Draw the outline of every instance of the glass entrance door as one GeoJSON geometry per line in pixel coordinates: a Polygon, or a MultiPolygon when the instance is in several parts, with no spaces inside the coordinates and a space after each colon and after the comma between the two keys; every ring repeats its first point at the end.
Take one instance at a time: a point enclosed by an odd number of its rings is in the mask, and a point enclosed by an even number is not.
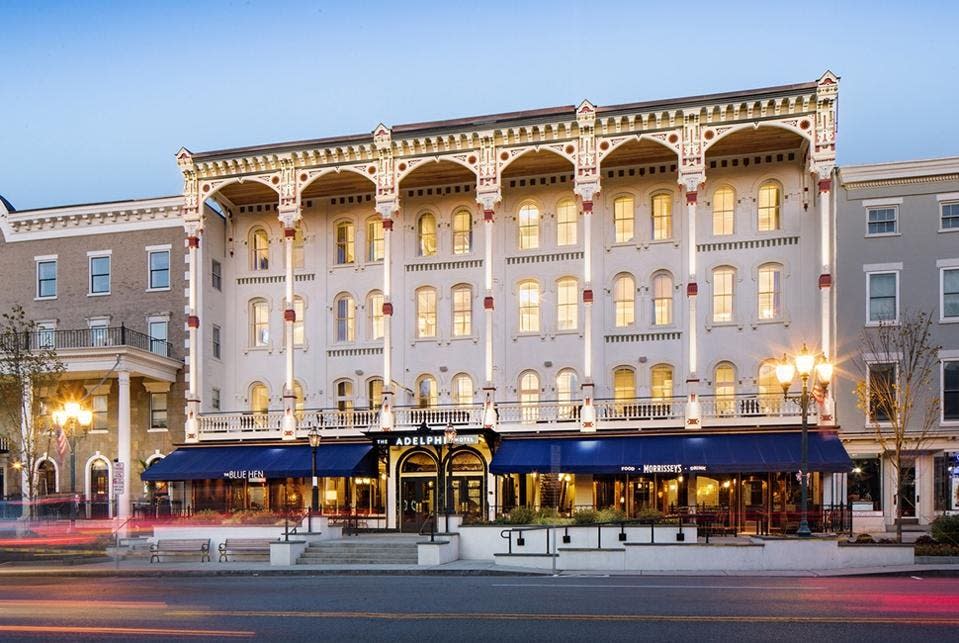
{"type": "Polygon", "coordinates": [[[902,463],[900,473],[902,483],[900,489],[901,514],[904,519],[916,517],[916,469],[914,460],[903,460],[902,463]]]}
{"type": "Polygon", "coordinates": [[[415,532],[419,530],[435,506],[434,502],[435,494],[435,479],[425,477],[402,477],[401,482],[401,495],[400,499],[401,519],[401,530],[405,532],[415,532]]]}

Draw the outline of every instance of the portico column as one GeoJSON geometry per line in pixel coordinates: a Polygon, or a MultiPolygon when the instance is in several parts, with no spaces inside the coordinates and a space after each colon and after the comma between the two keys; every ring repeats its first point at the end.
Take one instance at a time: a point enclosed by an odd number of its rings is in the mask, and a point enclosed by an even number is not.
{"type": "Polygon", "coordinates": [[[283,396],[283,415],[281,436],[283,440],[292,440],[296,439],[297,420],[295,412],[296,399],[295,389],[294,354],[295,349],[294,338],[294,327],[296,320],[296,314],[294,306],[294,262],[293,255],[295,235],[295,223],[298,218],[297,210],[284,209],[280,214],[280,219],[284,226],[285,262],[285,291],[284,326],[285,374],[283,396]]]}
{"type": "Polygon", "coordinates": [[[704,179],[701,175],[686,177],[687,243],[687,266],[688,278],[686,291],[687,303],[686,335],[687,339],[687,364],[685,426],[689,429],[701,429],[700,406],[698,399],[698,344],[697,331],[698,327],[697,306],[698,289],[697,276],[696,217],[698,188],[704,179]]]}
{"type": "Polygon", "coordinates": [[[201,346],[201,338],[199,314],[199,291],[202,278],[202,268],[200,264],[200,237],[202,226],[199,220],[186,222],[189,272],[188,303],[189,309],[187,319],[189,345],[188,364],[187,416],[185,431],[185,441],[189,443],[198,441],[200,404],[200,381],[199,370],[201,346]]]}
{"type": "MultiPolygon", "coordinates": [[[[818,280],[821,314],[820,324],[821,330],[821,349],[825,357],[829,358],[831,351],[831,327],[832,321],[831,290],[832,286],[831,265],[831,197],[832,180],[831,176],[832,168],[830,167],[825,179],[821,173],[818,184],[820,200],[820,252],[821,270],[818,280]]],[[[827,426],[834,425],[834,400],[831,386],[826,391],[818,418],[818,424],[827,426]]]]}
{"type": "Polygon", "coordinates": [[[484,289],[485,343],[485,389],[494,390],[493,375],[493,314],[494,306],[492,269],[493,257],[493,232],[494,212],[493,208],[485,208],[484,214],[485,255],[484,268],[484,289]]]}
{"type": "Polygon", "coordinates": [[[584,279],[583,299],[584,309],[584,339],[583,372],[583,397],[590,400],[594,399],[594,383],[592,377],[593,355],[592,337],[593,315],[592,310],[594,295],[591,285],[591,262],[592,212],[593,208],[592,195],[590,194],[588,198],[584,198],[582,204],[583,219],[584,259],[583,271],[584,279]]]}
{"type": "Polygon", "coordinates": [[[384,393],[392,407],[393,399],[393,387],[391,350],[392,342],[392,326],[393,306],[391,298],[391,246],[393,227],[394,222],[391,216],[384,216],[382,221],[384,245],[383,252],[383,306],[382,310],[383,318],[383,365],[384,393]]]}
{"type": "Polygon", "coordinates": [[[130,487],[132,454],[131,449],[131,415],[130,392],[130,373],[126,371],[118,371],[118,432],[117,451],[118,463],[122,465],[123,471],[122,479],[123,489],[117,500],[117,516],[121,522],[129,518],[131,510],[131,491],[130,487]]]}

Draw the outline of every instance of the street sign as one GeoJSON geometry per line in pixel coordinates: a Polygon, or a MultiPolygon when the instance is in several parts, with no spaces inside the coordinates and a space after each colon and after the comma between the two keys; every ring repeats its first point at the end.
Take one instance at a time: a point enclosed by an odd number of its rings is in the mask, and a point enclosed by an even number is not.
{"type": "Polygon", "coordinates": [[[125,489],[124,478],[125,466],[123,462],[116,462],[114,465],[112,480],[113,491],[114,495],[122,495],[125,489]]]}

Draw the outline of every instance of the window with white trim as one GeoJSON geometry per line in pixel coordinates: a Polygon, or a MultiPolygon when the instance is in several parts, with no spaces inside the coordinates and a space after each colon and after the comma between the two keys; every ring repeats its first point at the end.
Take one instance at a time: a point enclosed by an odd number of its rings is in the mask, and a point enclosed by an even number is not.
{"type": "Polygon", "coordinates": [[[420,216],[417,224],[418,236],[418,256],[425,257],[435,256],[437,252],[437,231],[436,216],[428,212],[420,216]]]}
{"type": "Polygon", "coordinates": [[[539,284],[534,280],[526,280],[519,283],[518,287],[519,307],[519,332],[539,332],[540,328],[540,293],[539,284]]]}
{"type": "Polygon", "coordinates": [[[431,287],[422,287],[417,289],[415,293],[416,307],[416,334],[417,338],[432,338],[436,337],[437,331],[437,296],[436,289],[431,287]]]}
{"type": "Polygon", "coordinates": [[[942,363],[942,419],[945,421],[959,421],[959,360],[944,360],[942,363]]]}
{"type": "Polygon", "coordinates": [[[305,304],[303,298],[299,296],[295,296],[293,300],[293,307],[295,318],[292,326],[293,340],[294,346],[302,346],[306,344],[305,327],[305,304]]]}
{"type": "Polygon", "coordinates": [[[518,214],[519,244],[519,249],[534,249],[539,247],[540,225],[540,214],[538,208],[532,204],[526,204],[521,207],[518,214]]]}
{"type": "Polygon", "coordinates": [[[471,335],[472,331],[472,290],[470,286],[466,284],[461,284],[454,287],[452,291],[452,312],[453,314],[452,335],[456,337],[467,337],[471,335]]]}
{"type": "Polygon", "coordinates": [[[652,319],[653,325],[660,326],[669,325],[673,323],[673,281],[671,275],[664,273],[660,273],[655,276],[652,283],[653,297],[653,304],[652,319]]]}
{"type": "Polygon", "coordinates": [[[573,401],[579,388],[577,376],[575,370],[567,368],[559,371],[556,377],[556,386],[557,400],[559,404],[558,416],[561,420],[574,418],[578,410],[573,401]]]}
{"type": "Polygon", "coordinates": [[[615,278],[613,285],[614,317],[614,321],[615,327],[621,328],[633,325],[635,318],[635,282],[632,276],[627,274],[621,274],[615,278]]]}
{"type": "Polygon", "coordinates": [[[519,395],[521,407],[521,423],[535,423],[538,419],[540,384],[539,376],[535,371],[529,370],[521,374],[519,380],[519,395]]]}
{"type": "Polygon", "coordinates": [[[342,380],[337,382],[335,386],[336,405],[337,411],[351,411],[354,407],[353,384],[352,380],[342,380]]]}
{"type": "Polygon", "coordinates": [[[170,250],[155,250],[148,253],[149,275],[148,283],[150,290],[168,290],[170,287],[170,250]]]}
{"type": "Polygon", "coordinates": [[[892,206],[885,207],[875,207],[867,209],[867,236],[877,236],[895,234],[898,232],[898,211],[896,207],[892,206]]]}
{"type": "Polygon", "coordinates": [[[37,287],[37,298],[42,299],[52,299],[57,297],[57,258],[51,258],[36,261],[37,287]]]}
{"type": "Polygon", "coordinates": [[[954,268],[941,268],[941,318],[944,320],[959,320],[959,267],[954,268]]]}
{"type": "Polygon", "coordinates": [[[150,348],[152,353],[165,356],[169,356],[168,332],[168,320],[164,319],[151,319],[148,323],[148,329],[150,337],[150,348]]]}
{"type": "Polygon", "coordinates": [[[352,222],[348,221],[341,221],[335,225],[336,255],[336,265],[342,265],[354,263],[354,226],[352,222]]]}
{"type": "Polygon", "coordinates": [[[269,304],[264,300],[258,299],[250,302],[250,345],[257,348],[268,347],[270,338],[269,327],[269,304]]]}
{"type": "Polygon", "coordinates": [[[211,263],[211,282],[214,289],[218,291],[222,291],[222,263],[214,258],[211,263]]]}
{"type": "Polygon", "coordinates": [[[472,378],[467,373],[460,373],[453,377],[451,391],[453,404],[459,406],[467,406],[473,403],[474,397],[474,387],[472,378]]]}
{"type": "Polygon", "coordinates": [[[168,416],[167,411],[168,401],[168,397],[167,393],[150,393],[150,429],[168,429],[168,416]]]}
{"type": "Polygon", "coordinates": [[[367,219],[367,225],[366,229],[367,239],[367,262],[374,262],[383,260],[385,248],[385,242],[383,222],[381,217],[375,215],[367,219]]]}
{"type": "Polygon", "coordinates": [[[713,292],[712,305],[712,318],[714,323],[727,323],[733,321],[734,284],[736,272],[734,268],[727,266],[716,267],[712,272],[712,288],[713,292]]]}
{"type": "Polygon", "coordinates": [[[633,196],[620,196],[614,200],[614,239],[616,243],[623,243],[632,241],[634,237],[635,209],[633,196]]]}
{"type": "Polygon", "coordinates": [[[347,293],[342,293],[335,298],[334,305],[335,327],[335,341],[340,342],[351,342],[355,341],[355,303],[353,297],[347,293]]]}
{"type": "Polygon", "coordinates": [[[671,239],[673,235],[672,214],[672,207],[673,195],[669,193],[662,193],[653,196],[651,201],[652,211],[652,236],[653,240],[666,240],[671,239]]]}
{"type": "Polygon", "coordinates": [[[781,214],[782,192],[780,185],[773,181],[768,181],[759,188],[758,197],[758,219],[757,224],[758,230],[762,232],[779,230],[781,226],[781,214]]]}
{"type": "Polygon", "coordinates": [[[726,236],[734,233],[734,214],[735,194],[732,188],[725,186],[720,188],[713,194],[712,203],[712,227],[714,236],[726,236]]]}
{"type": "Polygon", "coordinates": [[[948,203],[941,203],[941,230],[959,230],[959,202],[952,202],[948,203]]]}
{"type": "Polygon", "coordinates": [[[213,325],[211,334],[212,344],[212,349],[213,357],[217,359],[221,359],[221,327],[217,325],[213,325]]]}
{"type": "Polygon", "coordinates": [[[385,332],[385,320],[383,312],[384,297],[381,291],[376,290],[369,293],[367,297],[367,310],[369,339],[374,340],[383,339],[385,332]]]}
{"type": "Polygon", "coordinates": [[[868,381],[867,388],[869,396],[868,405],[870,422],[889,422],[892,414],[896,411],[897,402],[896,379],[896,363],[872,363],[868,365],[867,376],[868,381]]]}
{"type": "Polygon", "coordinates": [[[89,256],[89,273],[90,275],[89,288],[89,294],[109,294],[111,287],[111,255],[89,256]]]}
{"type": "Polygon", "coordinates": [[[877,272],[867,273],[868,313],[867,323],[876,324],[883,322],[894,322],[898,320],[898,284],[899,272],[877,272]]]}
{"type": "Polygon", "coordinates": [[[436,379],[430,375],[423,375],[418,379],[416,389],[416,403],[418,408],[427,408],[436,406],[438,403],[438,391],[436,379]]]}
{"type": "Polygon", "coordinates": [[[269,239],[266,231],[262,228],[257,227],[251,230],[249,240],[251,270],[269,270],[269,239]]]}
{"type": "Polygon", "coordinates": [[[472,212],[464,208],[456,210],[452,217],[452,243],[454,255],[462,255],[470,253],[472,248],[472,212]]]}
{"type": "Polygon", "coordinates": [[[46,321],[35,323],[35,334],[37,347],[47,349],[55,348],[56,340],[56,323],[52,321],[46,321]]]}
{"type": "Polygon", "coordinates": [[[91,398],[91,405],[92,417],[91,430],[100,431],[106,431],[108,428],[108,395],[93,395],[91,398]]]}
{"type": "Polygon", "coordinates": [[[765,264],[758,269],[758,317],[762,320],[772,320],[779,319],[782,315],[782,267],[778,264],[765,264]]]}
{"type": "Polygon", "coordinates": [[[556,221],[557,219],[557,246],[564,246],[575,245],[577,242],[578,213],[576,204],[573,199],[563,199],[557,206],[556,221]]]}
{"type": "Polygon", "coordinates": [[[217,411],[221,410],[221,392],[219,388],[213,387],[211,393],[211,403],[213,410],[217,411]]]}
{"type": "Polygon", "coordinates": [[[651,394],[654,400],[665,400],[673,397],[673,384],[674,380],[673,373],[673,366],[666,364],[660,364],[652,367],[651,372],[651,394]]]}
{"type": "Polygon", "coordinates": [[[572,277],[565,277],[557,280],[557,330],[575,330],[578,326],[578,293],[577,280],[572,277]]]}

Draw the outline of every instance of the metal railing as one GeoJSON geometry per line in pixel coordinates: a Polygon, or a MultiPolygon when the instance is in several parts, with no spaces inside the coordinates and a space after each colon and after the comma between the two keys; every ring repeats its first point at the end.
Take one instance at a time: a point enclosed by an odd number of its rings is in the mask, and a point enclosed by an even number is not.
{"type": "Polygon", "coordinates": [[[701,417],[705,420],[712,419],[735,418],[759,418],[763,417],[786,418],[797,418],[801,416],[801,408],[798,402],[792,399],[784,399],[780,392],[775,394],[744,394],[722,395],[699,395],[701,417]]]}
{"type": "MultiPolygon", "coordinates": [[[[93,327],[81,329],[41,329],[24,333],[17,339],[20,349],[31,350],[47,349],[60,350],[115,347],[131,347],[174,359],[173,344],[165,340],[154,338],[147,334],[120,325],[116,327],[93,327]]],[[[3,344],[13,340],[9,337],[4,337],[3,344]]]]}

